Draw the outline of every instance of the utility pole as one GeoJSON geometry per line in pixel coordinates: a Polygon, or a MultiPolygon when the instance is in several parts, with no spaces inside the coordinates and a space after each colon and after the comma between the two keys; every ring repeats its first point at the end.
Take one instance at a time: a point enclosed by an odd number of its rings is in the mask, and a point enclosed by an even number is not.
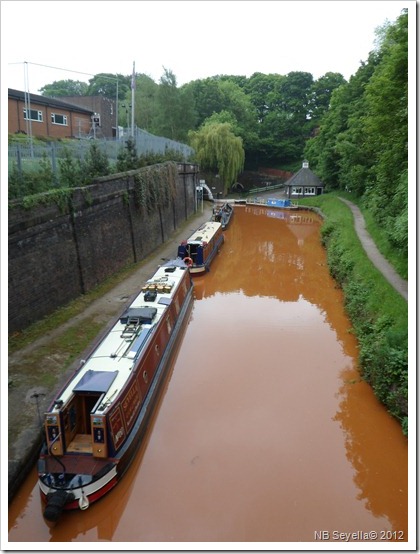
{"type": "Polygon", "coordinates": [[[29,137],[31,157],[34,157],[33,145],[32,126],[32,116],[30,100],[29,83],[28,62],[24,62],[24,72],[25,94],[25,101],[26,119],[27,133],[29,137]]]}
{"type": "Polygon", "coordinates": [[[133,69],[131,85],[132,99],[131,106],[132,104],[131,121],[131,134],[134,140],[134,124],[135,104],[135,94],[136,82],[135,67],[135,63],[133,60],[133,69]]]}

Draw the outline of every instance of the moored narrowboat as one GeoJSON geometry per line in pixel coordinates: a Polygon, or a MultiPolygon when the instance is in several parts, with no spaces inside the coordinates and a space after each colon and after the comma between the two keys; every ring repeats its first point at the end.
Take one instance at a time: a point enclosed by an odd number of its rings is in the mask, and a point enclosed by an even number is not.
{"type": "Polygon", "coordinates": [[[221,222],[209,221],[200,226],[187,240],[182,242],[178,249],[178,257],[184,260],[188,264],[190,273],[200,273],[208,271],[211,263],[224,241],[224,237],[221,222]]]}
{"type": "Polygon", "coordinates": [[[193,297],[193,285],[186,263],[177,259],[164,263],[144,285],[141,291],[106,332],[54,400],[44,418],[45,440],[38,462],[38,481],[42,498],[45,503],[44,516],[47,521],[57,521],[63,510],[84,509],[104,495],[116,485],[128,468],[140,445],[164,380],[189,315],[193,297]]]}
{"type": "Polygon", "coordinates": [[[225,230],[228,226],[230,222],[233,215],[234,211],[233,207],[227,202],[226,202],[221,205],[216,205],[213,209],[212,221],[216,221],[222,223],[222,230],[225,230]]]}

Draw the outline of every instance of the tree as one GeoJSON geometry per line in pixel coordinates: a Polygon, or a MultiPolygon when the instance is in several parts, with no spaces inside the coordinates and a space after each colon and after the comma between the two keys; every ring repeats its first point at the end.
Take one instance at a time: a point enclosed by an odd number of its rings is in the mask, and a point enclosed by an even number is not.
{"type": "Polygon", "coordinates": [[[132,138],[129,138],[126,142],[125,146],[120,148],[117,157],[117,162],[116,167],[117,171],[121,172],[130,170],[135,169],[139,167],[139,161],[136,149],[135,144],[132,138]]]}
{"type": "Polygon", "coordinates": [[[80,173],[83,177],[84,183],[80,184],[89,184],[95,177],[108,175],[110,172],[110,167],[107,155],[101,151],[96,141],[93,140],[85,159],[80,162],[80,173]]]}
{"type": "Polygon", "coordinates": [[[312,74],[305,72],[290,72],[280,84],[281,109],[287,113],[293,115],[294,121],[303,124],[306,122],[310,107],[311,95],[313,84],[313,78],[312,74]]]}
{"type": "Polygon", "coordinates": [[[191,144],[195,150],[197,159],[201,167],[205,170],[218,172],[224,187],[224,194],[228,189],[236,180],[238,175],[243,170],[245,156],[242,139],[233,134],[230,123],[214,123],[210,122],[205,124],[197,131],[191,131],[189,135],[191,144]]]}
{"type": "Polygon", "coordinates": [[[347,82],[340,73],[327,72],[326,74],[314,82],[311,90],[310,109],[311,123],[315,125],[327,111],[330,105],[331,96],[334,90],[347,82]]]}
{"type": "Polygon", "coordinates": [[[316,137],[309,140],[305,147],[305,154],[326,186],[332,189],[336,188],[349,189],[361,195],[368,184],[369,169],[372,158],[366,147],[363,126],[363,118],[366,112],[363,96],[366,86],[374,71],[378,58],[375,53],[371,53],[367,62],[362,63],[355,75],[350,78],[349,82],[337,87],[331,95],[329,108],[319,120],[319,132],[316,137]]]}
{"type": "MultiPolygon", "coordinates": [[[[394,217],[398,217],[400,209],[395,201],[396,185],[407,168],[408,150],[408,14],[405,9],[394,25],[390,25],[386,30],[380,50],[380,60],[366,88],[365,96],[366,102],[366,116],[364,120],[364,128],[366,135],[366,145],[375,154],[375,162],[371,171],[375,186],[374,190],[370,190],[369,203],[377,217],[387,229],[391,223],[394,217]]],[[[401,197],[400,206],[404,201],[404,196],[401,189],[401,197]]]]}
{"type": "Polygon", "coordinates": [[[75,81],[70,79],[66,80],[55,81],[51,84],[48,84],[41,88],[40,91],[41,95],[48,97],[78,96],[83,96],[87,94],[88,88],[88,84],[80,81],[75,81]]]}
{"type": "Polygon", "coordinates": [[[158,135],[164,136],[173,140],[182,141],[187,139],[188,131],[195,126],[195,114],[190,92],[187,88],[182,90],[178,88],[176,78],[174,74],[171,70],[164,68],[164,72],[160,79],[159,85],[156,95],[155,111],[152,123],[153,132],[158,135]]]}
{"type": "Polygon", "coordinates": [[[254,73],[250,78],[244,88],[245,92],[250,99],[256,110],[258,122],[262,123],[264,119],[270,112],[272,108],[269,101],[270,95],[276,90],[276,84],[282,76],[272,74],[266,75],[262,73],[254,73]]]}
{"type": "Polygon", "coordinates": [[[207,79],[196,80],[184,85],[183,89],[190,91],[193,98],[195,108],[197,115],[196,125],[200,127],[208,117],[225,109],[222,93],[219,86],[219,80],[212,78],[205,78],[207,79]]]}
{"type": "MultiPolygon", "coordinates": [[[[157,93],[159,86],[152,78],[144,74],[137,74],[136,78],[135,99],[135,121],[139,127],[152,133],[153,131],[153,121],[157,107],[157,93]]],[[[131,102],[131,91],[127,93],[125,104],[130,106],[131,102]]]]}
{"type": "Polygon", "coordinates": [[[115,100],[117,95],[117,81],[118,83],[118,99],[121,100],[125,98],[127,93],[130,89],[131,80],[131,76],[124,76],[120,74],[100,73],[90,79],[88,89],[86,94],[89,96],[94,96],[101,95],[110,99],[115,100]]]}
{"type": "Polygon", "coordinates": [[[319,135],[308,142],[305,153],[326,185],[335,188],[348,188],[358,195],[392,244],[402,252],[407,252],[408,226],[408,172],[408,10],[404,10],[394,25],[388,24],[377,33],[379,38],[376,48],[347,83],[340,86],[333,91],[329,109],[321,119],[319,135]]]}

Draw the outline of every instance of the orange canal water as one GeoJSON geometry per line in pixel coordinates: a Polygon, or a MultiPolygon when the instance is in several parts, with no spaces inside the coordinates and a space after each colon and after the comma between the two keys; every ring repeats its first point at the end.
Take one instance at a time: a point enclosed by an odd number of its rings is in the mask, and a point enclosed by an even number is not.
{"type": "Polygon", "coordinates": [[[259,207],[237,206],[222,248],[206,275],[195,277],[195,302],[185,334],[148,434],[129,472],[114,490],[86,511],[66,513],[53,528],[44,523],[34,469],[9,509],[9,542],[38,542],[75,542],[108,541],[114,543],[164,543],[161,549],[171,549],[171,543],[205,543],[208,550],[210,543],[259,543],[308,542],[315,543],[356,541],[360,543],[408,541],[408,448],[398,423],[389,416],[360,377],[357,366],[358,348],[344,310],[342,294],[328,273],[325,252],[320,242],[320,218],[310,212],[289,212],[259,207]]]}

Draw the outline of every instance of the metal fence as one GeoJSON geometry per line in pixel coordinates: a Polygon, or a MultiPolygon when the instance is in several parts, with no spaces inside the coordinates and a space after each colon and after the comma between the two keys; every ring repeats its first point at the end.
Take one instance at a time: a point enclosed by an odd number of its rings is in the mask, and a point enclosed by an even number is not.
{"type": "MultiPolygon", "coordinates": [[[[54,173],[58,171],[57,161],[64,157],[66,152],[70,153],[74,160],[83,160],[89,151],[92,140],[99,146],[101,152],[105,153],[110,163],[116,163],[118,154],[125,145],[131,134],[128,129],[124,129],[121,138],[115,139],[75,139],[64,144],[56,141],[47,143],[43,145],[34,145],[30,143],[10,145],[8,149],[9,171],[15,166],[19,171],[38,168],[40,160],[46,157],[50,161],[54,173]]],[[[136,148],[138,156],[149,154],[163,154],[169,151],[176,152],[179,156],[178,161],[189,161],[194,154],[194,150],[187,145],[167,138],[153,135],[137,127],[134,132],[136,148]]]]}

